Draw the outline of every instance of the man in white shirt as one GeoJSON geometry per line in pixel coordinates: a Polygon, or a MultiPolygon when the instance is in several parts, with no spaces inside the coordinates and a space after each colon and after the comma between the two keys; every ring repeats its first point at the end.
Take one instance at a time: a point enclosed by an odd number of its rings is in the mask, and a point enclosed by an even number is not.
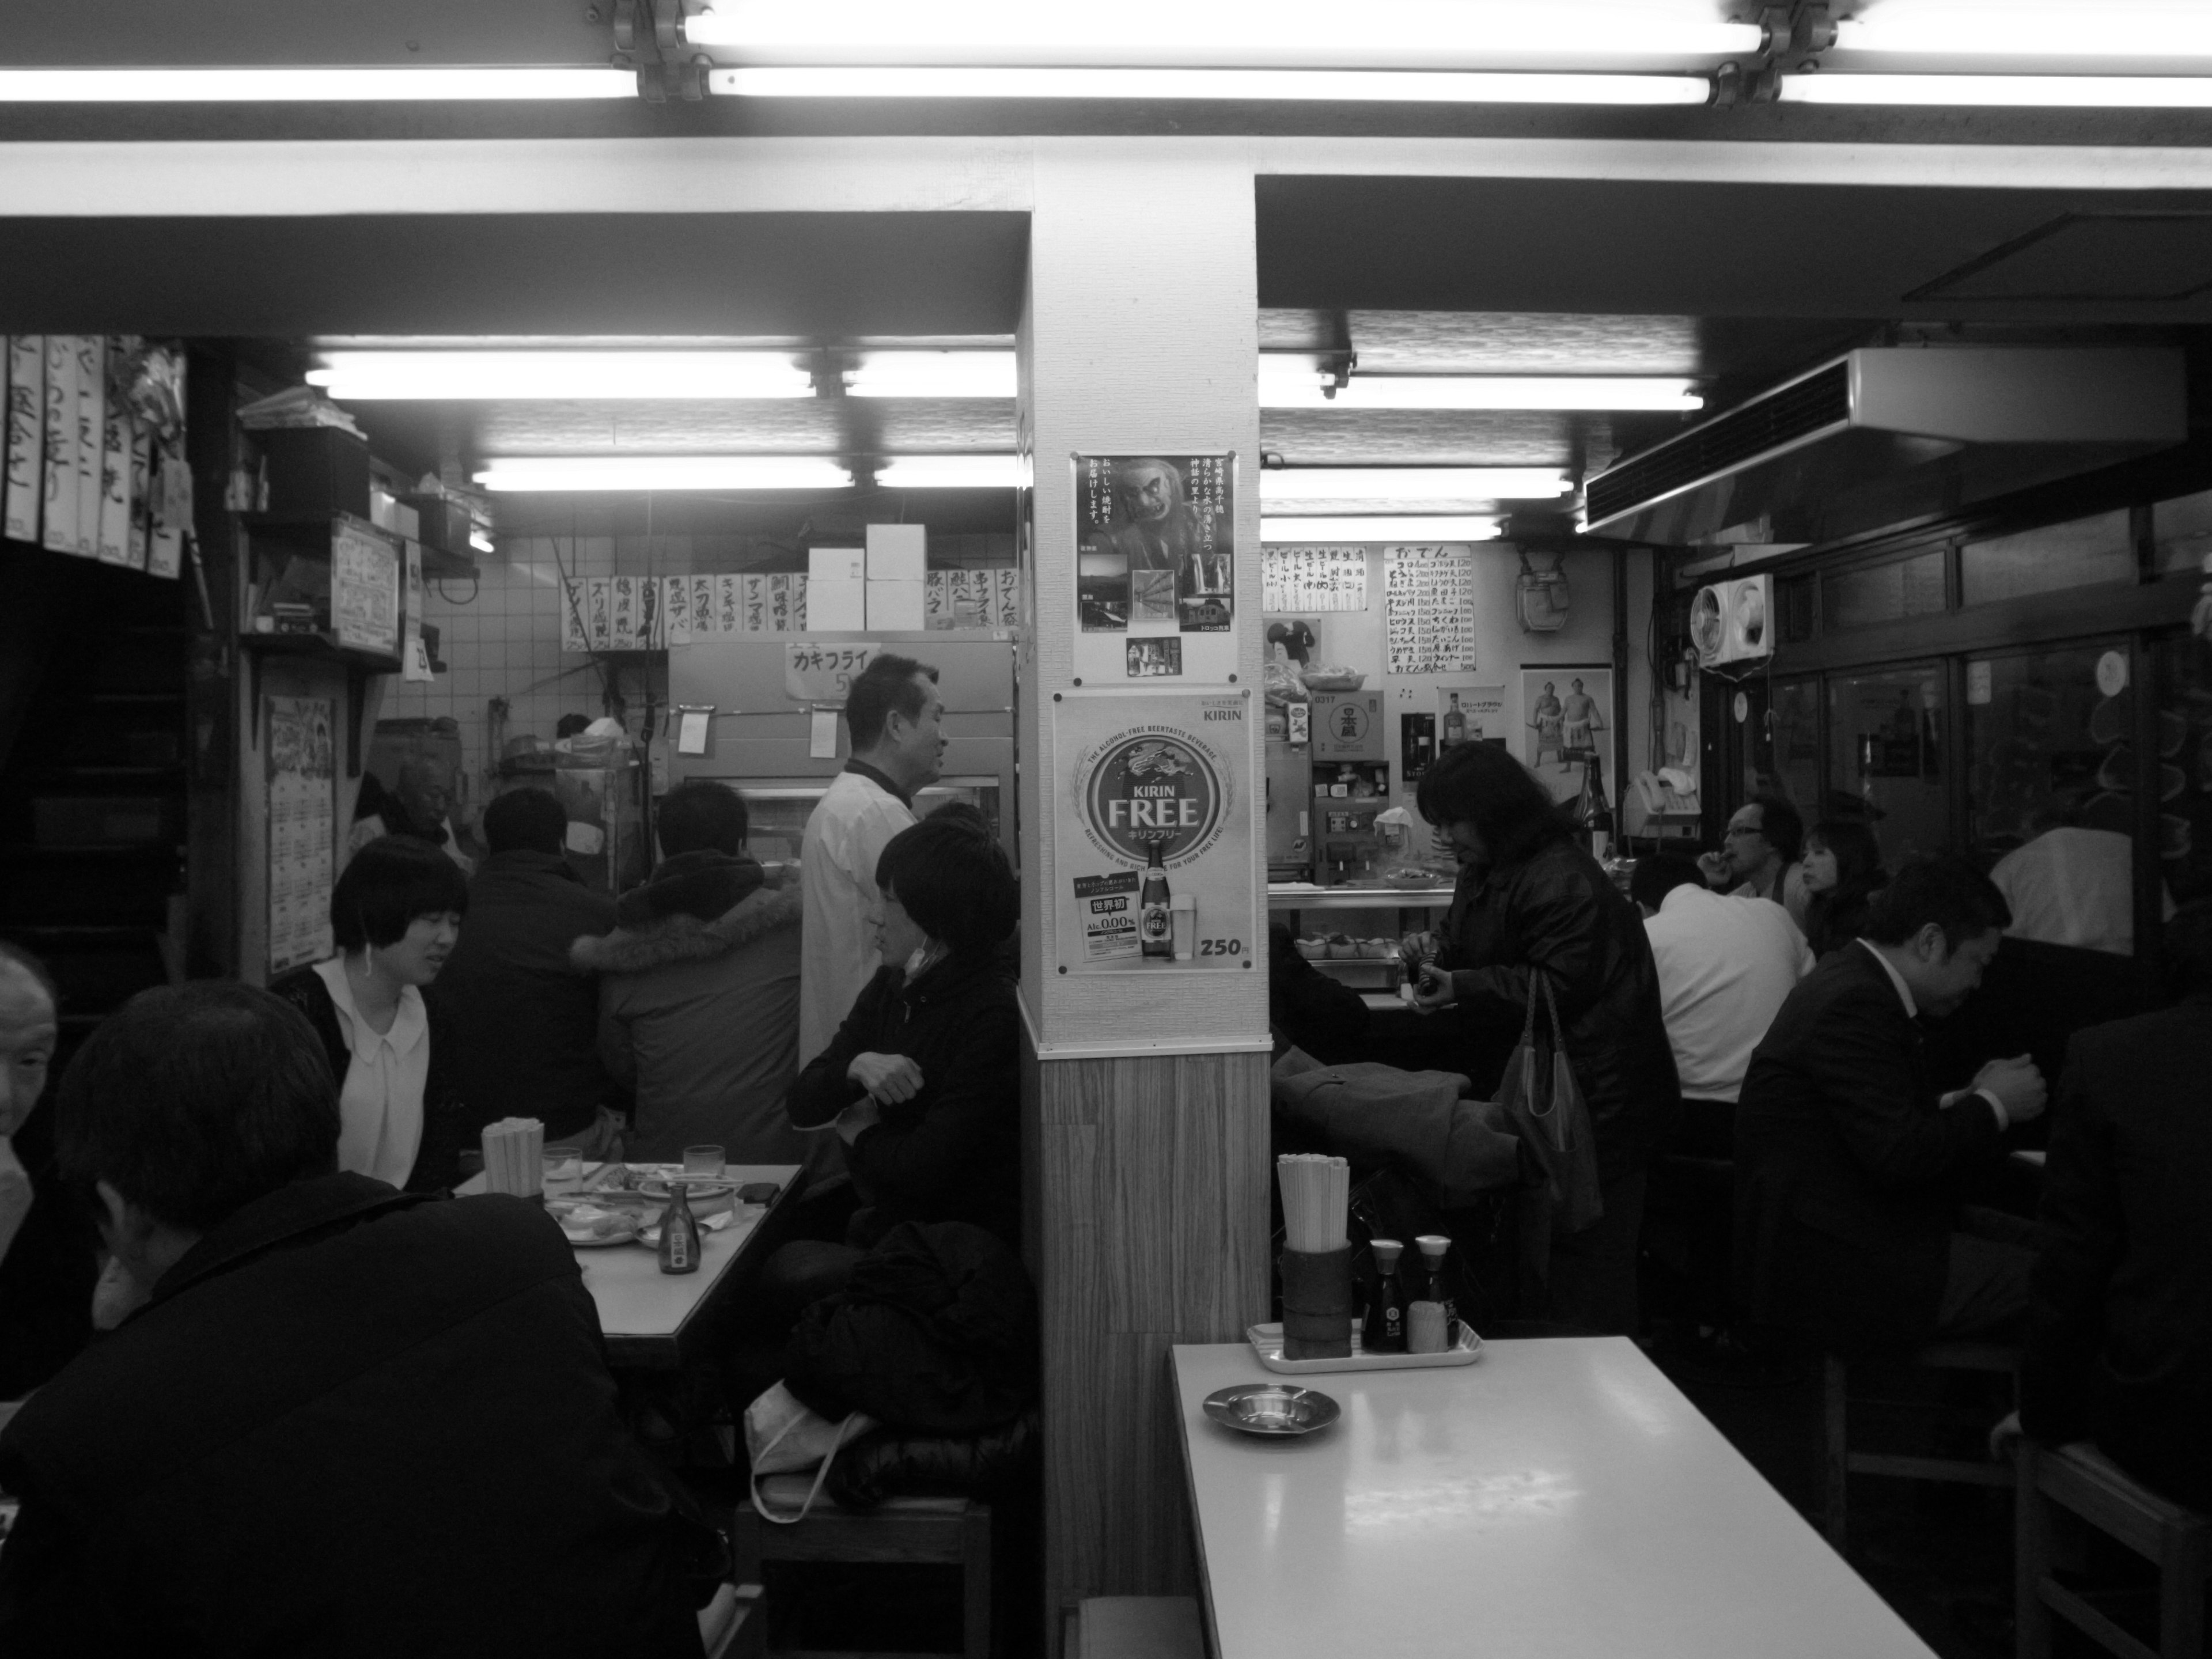
{"type": "Polygon", "coordinates": [[[1723,852],[1703,854],[1698,861],[1708,885],[1735,896],[1758,896],[1784,906],[1802,932],[1809,896],[1803,888],[1802,819],[1794,806],[1778,795],[1761,794],[1741,807],[1731,817],[1726,831],[1723,852]]]}
{"type": "Polygon", "coordinates": [[[852,756],[809,817],[801,850],[803,915],[799,1061],[802,1067],[829,1046],[860,992],[881,965],[877,939],[882,899],[876,882],[877,862],[890,838],[915,822],[912,795],[939,776],[945,743],[936,669],[905,657],[884,654],[874,659],[850,688],[845,711],[852,756]]]}
{"type": "Polygon", "coordinates": [[[1663,1016],[1686,1101],[1735,1103],[1752,1055],[1789,994],[1814,964],[1806,940],[1782,906],[1714,892],[1707,887],[1696,865],[1681,855],[1662,854],[1638,860],[1631,893],[1643,910],[1658,974],[1663,1016]]]}

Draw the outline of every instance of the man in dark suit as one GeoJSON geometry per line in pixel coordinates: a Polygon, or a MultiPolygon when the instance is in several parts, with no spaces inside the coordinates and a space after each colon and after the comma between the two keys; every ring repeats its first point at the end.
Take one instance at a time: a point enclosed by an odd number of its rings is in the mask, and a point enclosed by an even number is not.
{"type": "Polygon", "coordinates": [[[2166,958],[2177,1005],[2170,1009],[2087,1030],[2073,1038],[2054,1115],[2032,1285],[2029,1339],[2021,1378],[2021,1424],[2034,1438],[2053,1445],[2087,1437],[2137,1478],[2200,1510],[2212,1503],[2212,1228],[2205,1224],[2205,1196],[2212,1183],[2212,900],[2199,900],[2177,915],[2166,930],[2166,958]]]}
{"type": "Polygon", "coordinates": [[[207,982],[142,993],[94,1033],[61,1088],[57,1127],[63,1175],[95,1195],[106,1243],[143,1294],[142,1306],[29,1398],[0,1436],[0,1486],[22,1499],[19,1520],[0,1551],[0,1650],[15,1659],[179,1653],[477,1655],[565,1652],[698,1659],[697,1585],[720,1553],[695,1509],[622,1429],[595,1310],[565,1239],[543,1211],[515,1198],[410,1194],[335,1168],[340,1113],[323,1046],[303,1016],[264,990],[207,982]]]}
{"type": "Polygon", "coordinates": [[[1864,937],[1820,963],[1793,991],[1752,1059],[1737,1109],[1735,1261],[1739,1298],[1757,1324],[1805,1334],[1838,1352],[1910,1346],[1942,1335],[1996,1334],[2016,1324],[2027,1308],[2027,1231],[1962,1217],[1956,1182],[1970,1166],[1996,1153],[2004,1131],[2045,1109],[2045,1081],[2027,1056],[1989,1062],[1966,1089],[1940,1095],[1923,1059],[1917,1017],[1950,1012],[1976,988],[2009,919],[2001,895],[1964,860],[1925,857],[1906,860],[1875,905],[1864,937]]]}

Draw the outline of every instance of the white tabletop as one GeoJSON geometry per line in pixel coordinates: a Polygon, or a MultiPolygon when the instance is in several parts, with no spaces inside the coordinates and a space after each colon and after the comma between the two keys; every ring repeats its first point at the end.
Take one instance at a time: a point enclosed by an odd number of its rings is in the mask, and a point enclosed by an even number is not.
{"type": "Polygon", "coordinates": [[[1364,1659],[1466,1653],[1683,1659],[1930,1658],[1927,1648],[1626,1338],[1493,1342],[1467,1368],[1274,1376],[1260,1367],[1246,1344],[1175,1347],[1172,1360],[1217,1659],[1364,1659]],[[1251,1381],[1312,1386],[1338,1400],[1344,1417],[1329,1429],[1299,1439],[1257,1438],[1212,1424],[1200,1402],[1218,1388],[1251,1381]]]}

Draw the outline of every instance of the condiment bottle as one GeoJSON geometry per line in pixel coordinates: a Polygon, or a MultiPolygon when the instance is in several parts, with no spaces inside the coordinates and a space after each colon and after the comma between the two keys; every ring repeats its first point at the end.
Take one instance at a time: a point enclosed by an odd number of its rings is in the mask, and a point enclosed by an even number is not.
{"type": "Polygon", "coordinates": [[[1362,1333],[1362,1349],[1368,1353],[1401,1353],[1407,1351],[1405,1300],[1398,1268],[1404,1245],[1398,1240],[1375,1237],[1370,1243],[1377,1274],[1376,1288],[1368,1307],[1362,1333]]]}
{"type": "Polygon", "coordinates": [[[684,1187],[672,1182],[671,1199],[663,1214],[657,1254],[659,1269],[664,1273],[677,1274],[697,1272],[701,1264],[701,1233],[696,1221],[690,1209],[684,1187]]]}
{"type": "Polygon", "coordinates": [[[1442,1308],[1443,1348],[1431,1351],[1448,1351],[1457,1345],[1459,1328],[1455,1303],[1446,1286],[1443,1270],[1444,1258],[1451,1241],[1445,1236],[1428,1235],[1416,1237],[1415,1243],[1421,1254],[1425,1276],[1424,1299],[1442,1308]]]}

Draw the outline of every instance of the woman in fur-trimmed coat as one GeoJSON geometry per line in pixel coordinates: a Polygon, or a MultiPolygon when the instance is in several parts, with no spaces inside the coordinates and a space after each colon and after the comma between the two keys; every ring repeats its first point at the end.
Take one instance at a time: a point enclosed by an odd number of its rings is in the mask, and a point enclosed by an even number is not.
{"type": "Polygon", "coordinates": [[[575,966],[600,975],[599,1047],[609,1074],[635,1090],[635,1117],[625,1154],[638,1161],[676,1161],[690,1145],[719,1144],[731,1164],[798,1164],[806,1166],[805,1185],[842,1173],[835,1137],[799,1133],[781,1105],[797,1071],[801,901],[795,870],[774,886],[750,857],[702,850],[665,859],[647,884],[622,896],[616,931],[602,938],[578,938],[570,951],[575,966]]]}

